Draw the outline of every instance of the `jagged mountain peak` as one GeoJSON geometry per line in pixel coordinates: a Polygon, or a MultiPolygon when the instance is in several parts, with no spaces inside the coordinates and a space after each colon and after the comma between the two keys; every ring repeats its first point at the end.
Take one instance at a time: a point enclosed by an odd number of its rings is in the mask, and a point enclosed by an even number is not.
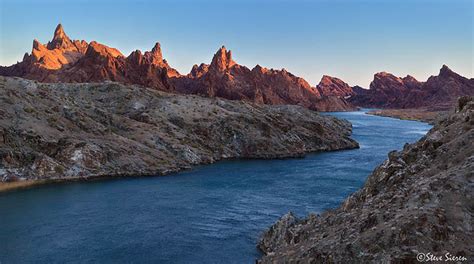
{"type": "Polygon", "coordinates": [[[232,56],[232,52],[231,51],[226,49],[224,45],[215,53],[215,54],[212,60],[211,65],[212,68],[216,68],[219,71],[224,71],[229,69],[236,64],[234,60],[233,62],[232,56]]]}
{"type": "Polygon", "coordinates": [[[441,77],[458,77],[459,75],[450,69],[447,65],[443,64],[443,66],[441,68],[438,76],[441,77]]]}
{"type": "Polygon", "coordinates": [[[51,50],[56,49],[66,49],[75,47],[71,40],[66,34],[62,25],[63,24],[58,24],[54,32],[53,39],[47,44],[47,48],[51,50]]]}
{"type": "Polygon", "coordinates": [[[63,24],[58,24],[55,30],[53,40],[56,39],[68,38],[67,37],[67,36],[64,31],[64,29],[62,25],[63,24]]]}
{"type": "Polygon", "coordinates": [[[40,49],[41,46],[42,48],[43,44],[38,41],[40,40],[34,39],[33,42],[33,50],[37,49],[36,50],[40,49]]]}
{"type": "Polygon", "coordinates": [[[144,55],[147,61],[152,64],[157,65],[162,65],[167,63],[163,60],[163,58],[161,48],[161,44],[158,42],[157,41],[151,51],[147,51],[144,55]]]}
{"type": "Polygon", "coordinates": [[[192,93],[212,97],[221,97],[233,100],[243,100],[268,104],[297,104],[315,110],[326,111],[352,109],[346,101],[336,98],[322,98],[317,90],[312,87],[303,79],[292,74],[284,69],[280,70],[268,69],[258,65],[252,70],[238,64],[233,60],[232,52],[224,46],[220,47],[213,56],[211,64],[200,64],[194,66],[188,75],[181,75],[163,59],[160,43],[156,42],[151,50],[143,52],[138,50],[132,52],[126,58],[119,50],[94,41],[87,42],[76,40],[72,41],[66,34],[61,24],[55,28],[53,39],[46,45],[42,45],[39,41],[35,41],[32,55],[24,55],[24,61],[8,67],[0,67],[0,75],[13,76],[19,76],[46,82],[99,82],[109,80],[125,83],[141,85],[165,91],[170,91],[187,94],[192,93]]]}
{"type": "Polygon", "coordinates": [[[162,53],[161,48],[161,44],[158,42],[157,41],[151,51],[154,54],[159,54],[161,57],[162,53]]]}

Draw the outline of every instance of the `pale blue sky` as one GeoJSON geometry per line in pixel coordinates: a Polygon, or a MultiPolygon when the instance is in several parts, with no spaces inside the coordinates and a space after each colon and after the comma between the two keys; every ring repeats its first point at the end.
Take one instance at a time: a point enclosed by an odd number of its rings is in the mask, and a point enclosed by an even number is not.
{"type": "Polygon", "coordinates": [[[21,60],[25,52],[30,52],[34,37],[44,43],[51,39],[55,27],[60,21],[71,39],[93,40],[120,49],[126,56],[135,49],[150,50],[157,40],[161,43],[164,56],[170,64],[182,73],[188,73],[193,65],[203,62],[209,63],[216,50],[223,44],[232,51],[235,61],[251,68],[257,64],[271,68],[284,68],[316,85],[323,74],[340,77],[351,85],[368,86],[375,72],[386,71],[402,76],[410,74],[421,80],[438,73],[441,65],[445,64],[464,76],[473,77],[473,23],[473,0],[408,0],[404,1],[360,0],[285,0],[184,1],[114,1],[110,0],[96,1],[77,0],[73,1],[48,0],[44,1],[22,0],[0,0],[0,65],[9,65],[21,60]]]}

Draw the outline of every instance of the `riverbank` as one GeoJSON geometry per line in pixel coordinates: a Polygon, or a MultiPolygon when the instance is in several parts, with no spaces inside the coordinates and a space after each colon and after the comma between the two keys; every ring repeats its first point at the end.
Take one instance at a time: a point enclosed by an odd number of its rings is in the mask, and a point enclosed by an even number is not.
{"type": "Polygon", "coordinates": [[[424,123],[377,117],[360,112],[330,113],[338,118],[350,121],[354,126],[351,137],[364,147],[356,149],[309,154],[301,158],[275,159],[266,160],[246,159],[223,160],[209,165],[198,165],[186,170],[161,177],[126,177],[48,184],[26,190],[0,193],[0,211],[4,214],[0,236],[5,238],[6,246],[0,248],[0,259],[9,263],[19,263],[54,260],[60,262],[83,262],[126,261],[167,263],[171,262],[190,263],[207,263],[211,258],[226,263],[255,263],[255,259],[261,257],[255,246],[255,242],[263,231],[282,215],[291,210],[298,215],[306,215],[311,212],[321,212],[329,208],[335,208],[352,193],[361,187],[372,170],[383,161],[390,150],[401,149],[406,142],[414,142],[432,127],[424,123]],[[69,240],[58,251],[56,245],[65,239],[69,240]],[[19,244],[24,245],[24,251],[12,250],[19,244]],[[182,248],[193,248],[183,252],[182,248]],[[78,253],[77,248],[85,249],[78,253]]]}
{"type": "Polygon", "coordinates": [[[46,181],[41,181],[28,180],[24,181],[6,182],[4,182],[0,183],[0,193],[10,191],[21,189],[31,188],[31,187],[40,185],[44,183],[46,181]]]}
{"type": "Polygon", "coordinates": [[[207,164],[226,159],[263,159],[301,157],[306,153],[358,148],[358,143],[351,138],[352,126],[348,121],[321,115],[316,112],[299,106],[277,105],[273,106],[190,95],[177,95],[133,85],[125,85],[111,82],[70,84],[62,83],[47,84],[18,78],[0,77],[0,97],[4,101],[0,105],[0,159],[0,182],[47,180],[64,181],[108,175],[107,177],[162,175],[190,168],[200,164],[207,164]]]}
{"type": "Polygon", "coordinates": [[[290,213],[284,216],[264,234],[258,245],[266,255],[262,258],[261,263],[277,263],[291,260],[322,263],[333,262],[388,263],[395,262],[412,263],[429,253],[435,256],[444,256],[448,253],[452,256],[472,260],[474,249],[474,233],[471,223],[474,216],[472,204],[474,168],[474,143],[472,139],[474,135],[474,97],[464,97],[459,99],[456,111],[451,112],[448,117],[436,123],[429,133],[414,144],[406,144],[402,151],[393,151],[389,153],[388,158],[368,177],[364,187],[345,200],[338,209],[326,211],[320,215],[313,214],[303,220],[290,213]]]}
{"type": "MultiPolygon", "coordinates": [[[[44,179],[21,180],[9,182],[0,182],[0,193],[14,191],[24,189],[33,188],[38,186],[54,184],[65,184],[71,182],[79,182],[96,181],[113,179],[120,178],[134,178],[139,177],[160,176],[164,176],[158,174],[142,175],[94,175],[83,177],[54,178],[44,179]]],[[[170,172],[166,175],[174,173],[170,172]]]]}
{"type": "Polygon", "coordinates": [[[372,110],[367,112],[367,114],[395,118],[403,120],[411,120],[425,122],[430,124],[434,124],[436,120],[440,118],[448,113],[448,111],[436,111],[425,109],[380,109],[376,110],[372,110]]]}
{"type": "MultiPolygon", "coordinates": [[[[125,174],[103,175],[92,175],[73,177],[62,177],[43,179],[20,180],[7,182],[3,181],[0,181],[0,193],[14,191],[24,189],[33,188],[38,186],[54,184],[66,184],[72,182],[85,182],[107,180],[130,178],[158,177],[171,175],[193,169],[193,165],[166,171],[158,170],[154,172],[149,172],[142,174],[125,174]]],[[[274,160],[297,159],[303,158],[308,154],[313,154],[317,151],[312,152],[296,153],[289,154],[287,153],[279,154],[275,153],[263,158],[248,158],[244,159],[236,158],[227,158],[219,160],[211,161],[205,163],[195,164],[195,166],[208,165],[218,162],[244,160],[274,160]]],[[[336,152],[340,150],[332,150],[336,152]]]]}

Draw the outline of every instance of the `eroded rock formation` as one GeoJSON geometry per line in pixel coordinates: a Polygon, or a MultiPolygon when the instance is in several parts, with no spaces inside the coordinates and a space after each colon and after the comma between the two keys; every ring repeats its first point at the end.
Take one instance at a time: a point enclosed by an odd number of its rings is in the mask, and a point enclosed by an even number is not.
{"type": "Polygon", "coordinates": [[[137,84],[164,91],[188,94],[197,94],[208,97],[220,97],[232,100],[243,100],[257,103],[270,104],[285,104],[300,105],[314,110],[327,111],[343,111],[355,108],[339,96],[327,95],[321,95],[316,88],[310,86],[305,80],[290,73],[285,70],[271,70],[258,66],[251,70],[244,66],[237,64],[232,58],[231,52],[222,47],[214,56],[210,65],[203,64],[194,66],[189,74],[181,75],[169,65],[162,55],[160,43],[156,43],[152,50],[144,53],[138,50],[134,51],[127,58],[118,50],[93,41],[89,43],[84,41],[72,40],[66,35],[62,26],[58,24],[52,40],[45,46],[35,39],[31,55],[26,54],[22,62],[8,67],[0,67],[0,75],[7,76],[17,76],[43,82],[100,82],[108,80],[129,84],[137,84]]]}
{"type": "Polygon", "coordinates": [[[329,96],[348,97],[349,97],[355,94],[355,91],[346,83],[340,79],[326,75],[324,75],[321,80],[317,87],[318,90],[321,95],[329,96]]]}
{"type": "Polygon", "coordinates": [[[35,39],[31,55],[25,54],[23,61],[9,67],[0,67],[0,74],[6,76],[17,76],[43,82],[99,82],[108,80],[120,82],[127,84],[138,84],[161,90],[169,91],[173,90],[168,83],[168,77],[180,75],[175,69],[171,68],[163,58],[161,52],[160,44],[156,43],[152,50],[143,54],[139,51],[132,52],[127,58],[118,50],[93,41],[89,43],[83,40],[71,40],[65,33],[60,23],[56,29],[52,40],[45,46],[35,39]]]}
{"type": "Polygon", "coordinates": [[[214,56],[210,65],[203,64],[199,65],[194,65],[190,74],[171,80],[179,93],[190,93],[213,97],[221,97],[233,100],[242,100],[266,104],[297,104],[314,110],[323,111],[338,111],[354,109],[355,108],[342,98],[332,95],[323,95],[303,79],[292,74],[284,69],[280,70],[268,69],[258,65],[251,69],[238,64],[233,60],[231,51],[228,51],[225,47],[221,47],[214,56]]]}

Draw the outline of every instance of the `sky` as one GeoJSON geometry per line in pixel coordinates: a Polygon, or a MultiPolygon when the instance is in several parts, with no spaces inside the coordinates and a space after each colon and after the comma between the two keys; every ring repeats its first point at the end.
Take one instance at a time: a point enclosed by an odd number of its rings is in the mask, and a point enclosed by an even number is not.
{"type": "Polygon", "coordinates": [[[72,39],[95,40],[103,44],[117,48],[126,56],[136,49],[144,51],[151,49],[157,41],[161,43],[164,58],[181,73],[187,74],[194,64],[209,63],[214,53],[223,45],[230,49],[236,62],[251,68],[258,64],[265,67],[279,69],[283,68],[296,75],[304,78],[313,86],[319,82],[323,74],[339,77],[351,85],[369,86],[375,72],[386,71],[399,76],[412,75],[422,81],[437,73],[444,63],[458,73],[469,78],[473,78],[474,44],[473,0],[282,0],[186,0],[146,1],[98,0],[94,1],[80,0],[69,1],[59,0],[0,0],[0,65],[6,66],[21,61],[25,52],[31,52],[33,38],[45,44],[52,38],[56,25],[61,22],[66,33],[72,39]]]}

